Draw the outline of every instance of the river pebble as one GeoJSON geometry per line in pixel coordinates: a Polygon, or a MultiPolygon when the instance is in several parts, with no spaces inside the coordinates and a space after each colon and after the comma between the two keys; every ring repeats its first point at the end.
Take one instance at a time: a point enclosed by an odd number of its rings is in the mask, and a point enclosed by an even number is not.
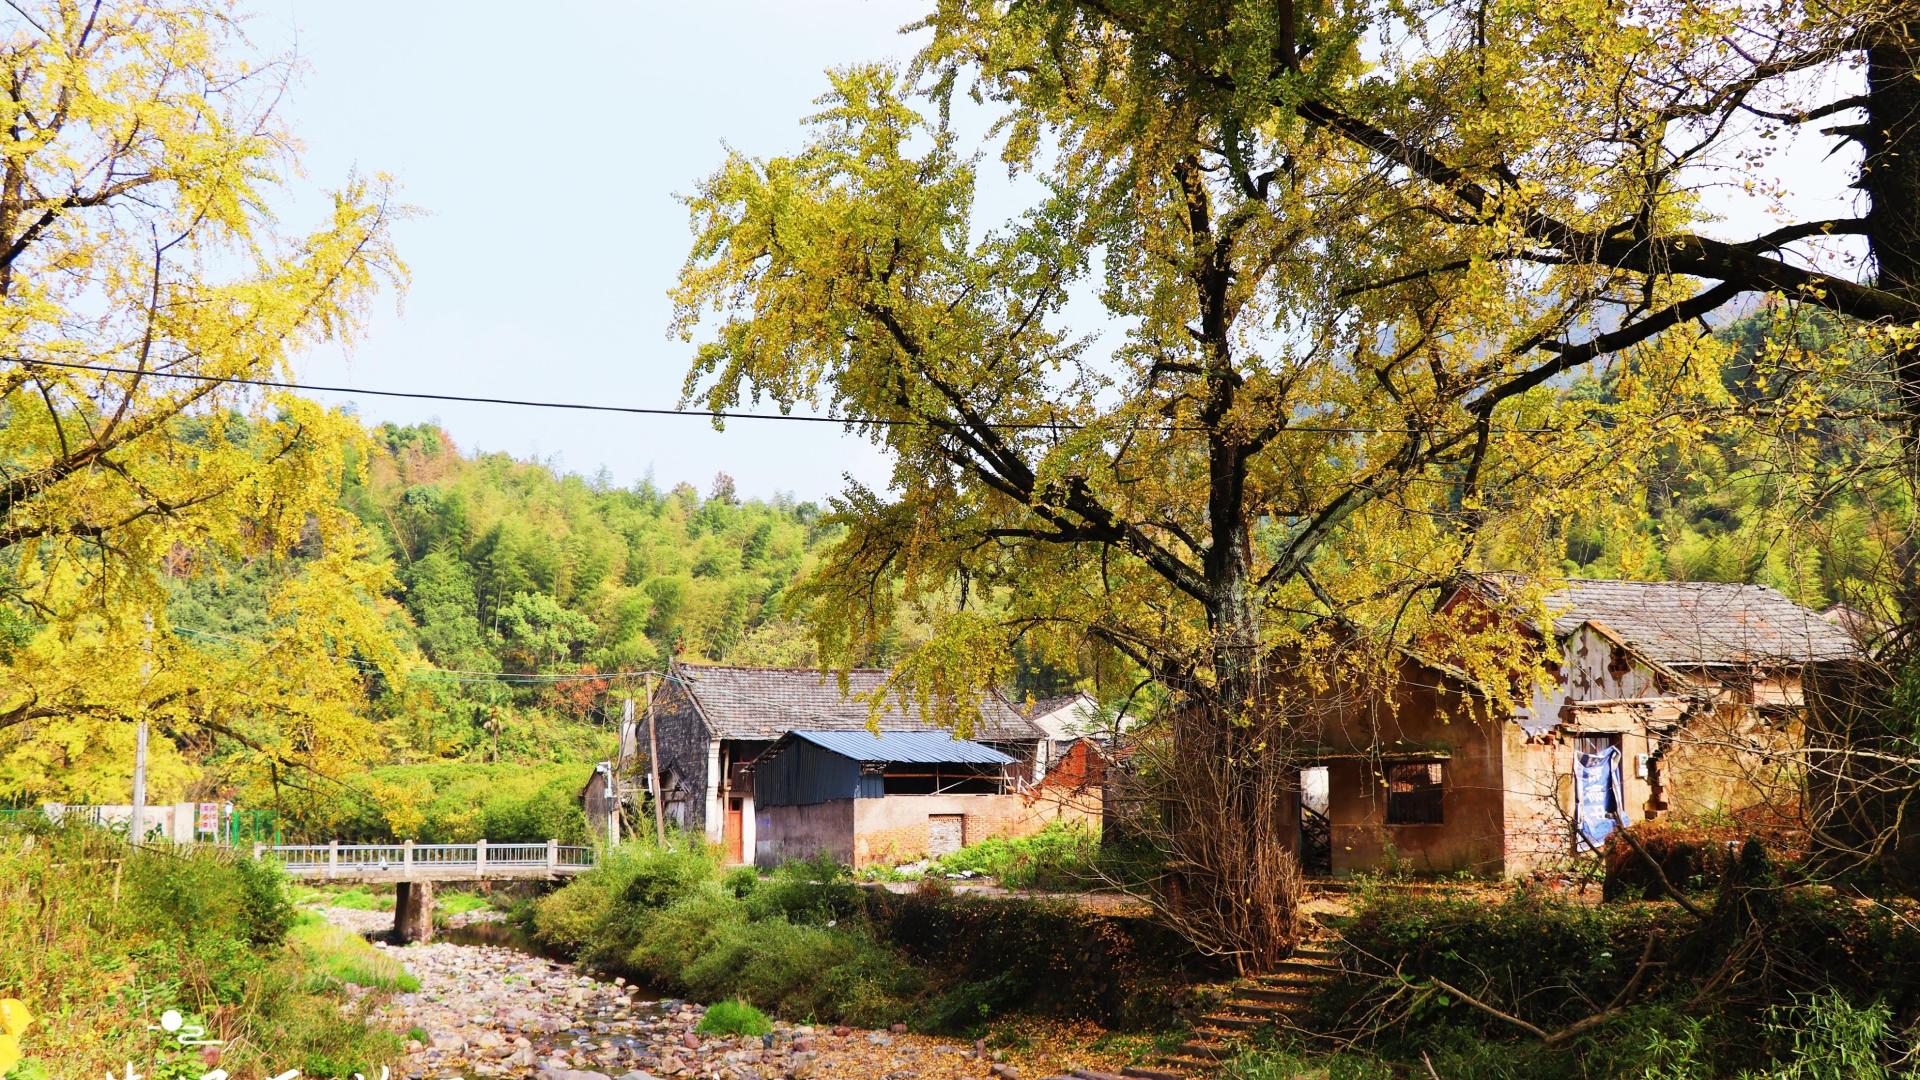
{"type": "MultiPolygon", "coordinates": [[[[437,942],[403,947],[378,944],[421,982],[418,992],[393,994],[375,1013],[384,1024],[414,1036],[396,1080],[450,1080],[462,1077],[539,1077],[543,1080],[802,1080],[951,1080],[986,1077],[990,1062],[979,1059],[974,1047],[922,1036],[839,1027],[824,1029],[777,1022],[770,1037],[714,1037],[695,1031],[705,1009],[687,1001],[649,999],[631,986],[592,979],[571,966],[503,947],[437,942]]],[[[321,909],[330,921],[362,933],[386,929],[387,914],[321,909]],[[379,916],[379,926],[361,917],[379,916]]]]}

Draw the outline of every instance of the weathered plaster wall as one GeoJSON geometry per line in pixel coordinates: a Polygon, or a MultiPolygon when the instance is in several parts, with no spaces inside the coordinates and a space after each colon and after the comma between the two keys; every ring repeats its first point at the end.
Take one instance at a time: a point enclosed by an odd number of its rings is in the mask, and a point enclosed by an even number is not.
{"type": "MultiPolygon", "coordinates": [[[[1497,724],[1464,716],[1441,719],[1436,698],[1455,696],[1424,689],[1413,691],[1397,717],[1376,724],[1393,732],[1380,749],[1393,752],[1395,738],[1405,744],[1446,748],[1441,824],[1387,825],[1385,780],[1372,761],[1346,758],[1328,761],[1328,811],[1332,843],[1332,870],[1337,877],[1396,863],[1422,873],[1472,872],[1497,875],[1503,871],[1504,799],[1502,789],[1502,749],[1497,724]]],[[[1451,705],[1459,713],[1464,703],[1456,698],[1451,705]]]]}
{"type": "Polygon", "coordinates": [[[1052,821],[1064,818],[1083,820],[1097,827],[1098,815],[1067,800],[1032,799],[1016,794],[1000,795],[904,795],[854,800],[853,864],[859,867],[875,863],[912,861],[926,854],[928,817],[939,815],[961,815],[965,817],[963,843],[971,844],[993,837],[1025,836],[1039,831],[1052,821]]]}
{"type": "MultiPolygon", "coordinates": [[[[1599,733],[1610,725],[1592,720],[1586,727],[1574,732],[1562,726],[1532,737],[1515,724],[1504,733],[1507,790],[1505,832],[1506,873],[1512,875],[1567,862],[1576,855],[1573,765],[1577,737],[1583,733],[1599,733]]],[[[1630,821],[1643,822],[1656,813],[1652,779],[1639,764],[1653,749],[1644,727],[1622,723],[1614,728],[1621,737],[1624,800],[1630,821]]]]}
{"type": "Polygon", "coordinates": [[[1726,704],[1705,715],[1694,717],[1670,736],[1659,766],[1670,812],[1685,816],[1735,811],[1798,796],[1802,782],[1800,756],[1790,751],[1805,744],[1804,724],[1738,704],[1726,704]]]}
{"type": "Polygon", "coordinates": [[[714,757],[717,747],[707,727],[683,687],[669,681],[655,697],[653,712],[663,781],[670,771],[685,792],[681,824],[690,831],[705,833],[708,829],[713,805],[709,790],[709,778],[714,775],[714,757]]]}
{"type": "Polygon", "coordinates": [[[826,854],[843,863],[852,863],[854,858],[854,808],[856,800],[842,799],[804,805],[759,808],[755,814],[755,843],[752,849],[754,864],[764,866],[826,854]]]}

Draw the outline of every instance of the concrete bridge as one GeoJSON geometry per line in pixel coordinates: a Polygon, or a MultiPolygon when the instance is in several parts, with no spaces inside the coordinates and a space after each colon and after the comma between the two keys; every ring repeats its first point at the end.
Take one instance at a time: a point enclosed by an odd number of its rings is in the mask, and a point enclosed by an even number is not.
{"type": "Polygon", "coordinates": [[[468,844],[417,844],[413,841],[382,845],[279,845],[255,844],[254,858],[273,858],[296,880],[354,883],[392,883],[396,886],[394,936],[396,940],[422,942],[432,939],[433,883],[517,879],[560,879],[579,874],[597,865],[597,850],[591,847],[559,844],[556,839],[540,843],[493,844],[483,840],[468,844]]]}

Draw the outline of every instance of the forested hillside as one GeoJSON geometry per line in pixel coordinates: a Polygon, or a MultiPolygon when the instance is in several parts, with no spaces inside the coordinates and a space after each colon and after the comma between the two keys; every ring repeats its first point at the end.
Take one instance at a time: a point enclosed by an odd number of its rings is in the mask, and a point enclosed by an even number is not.
{"type": "MultiPolygon", "coordinates": [[[[487,821],[527,820],[529,837],[567,831],[555,811],[570,804],[590,765],[609,752],[624,698],[642,693],[639,672],[663,670],[673,658],[795,665],[815,660],[806,631],[780,616],[781,596],[835,535],[814,504],[739,498],[723,473],[705,495],[684,484],[663,492],[649,481],[623,488],[498,454],[463,456],[447,433],[433,426],[376,428],[339,496],[369,537],[364,560],[389,566],[383,618],[403,660],[394,676],[368,662],[364,708],[378,745],[366,748],[370,772],[322,781],[290,771],[257,768],[257,756],[214,740],[196,757],[210,767],[187,787],[210,791],[238,784],[245,802],[278,807],[295,828],[324,828],[329,835],[376,836],[386,831],[453,839],[482,835],[487,821]],[[507,773],[487,772],[492,763],[540,767],[507,773]]],[[[271,632],[270,598],[299,579],[318,551],[304,546],[290,559],[254,559],[201,574],[176,573],[167,616],[174,631],[208,652],[244,648],[271,632]]]]}
{"type": "MultiPolygon", "coordinates": [[[[1726,396],[1749,406],[1751,421],[1718,425],[1684,451],[1668,446],[1620,498],[1565,522],[1563,571],[1572,576],[1740,582],[1768,584],[1819,610],[1838,603],[1883,616],[1890,615],[1890,575],[1910,512],[1902,487],[1885,481],[1898,454],[1884,427],[1863,407],[1858,418],[1848,419],[1843,408],[1866,403],[1842,401],[1836,416],[1802,420],[1760,407],[1782,388],[1763,385],[1755,370],[1812,370],[1851,348],[1831,316],[1770,308],[1736,320],[1716,335],[1732,352],[1721,377],[1726,396]]],[[[1624,373],[1616,368],[1603,379],[1587,378],[1568,389],[1573,396],[1607,397],[1624,373]]]]}
{"type": "MultiPolygon", "coordinates": [[[[616,674],[662,669],[674,658],[803,665],[814,658],[805,632],[779,616],[780,596],[832,537],[817,506],[785,499],[741,500],[723,473],[705,496],[686,484],[664,492],[646,481],[625,489],[498,454],[465,457],[439,428],[386,426],[376,429],[361,477],[350,480],[340,497],[374,539],[368,558],[392,564],[388,625],[413,664],[398,682],[376,676],[370,705],[381,716],[390,757],[394,760],[584,761],[597,754],[625,694],[639,691],[639,679],[616,674]],[[533,678],[603,674],[603,678],[533,678]]],[[[264,596],[297,569],[259,559],[224,573],[179,577],[169,614],[176,631],[216,647],[222,639],[255,639],[264,629],[264,596]]]]}

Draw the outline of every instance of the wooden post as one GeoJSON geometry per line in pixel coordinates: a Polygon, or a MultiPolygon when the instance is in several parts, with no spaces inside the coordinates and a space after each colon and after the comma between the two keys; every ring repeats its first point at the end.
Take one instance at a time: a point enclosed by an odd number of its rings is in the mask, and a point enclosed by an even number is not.
{"type": "Polygon", "coordinates": [[[649,763],[657,842],[663,849],[666,844],[663,804],[658,759],[657,733],[655,724],[652,674],[645,676],[645,692],[650,746],[649,763]]]}
{"type": "Polygon", "coordinates": [[[329,841],[328,871],[327,875],[330,879],[337,874],[339,841],[335,840],[329,841]]]}
{"type": "Polygon", "coordinates": [[[402,846],[403,850],[403,873],[410,875],[414,861],[414,841],[410,839],[403,842],[402,846]]]}
{"type": "Polygon", "coordinates": [[[262,856],[266,845],[262,842],[256,841],[253,846],[253,857],[257,862],[262,856]]]}
{"type": "Polygon", "coordinates": [[[476,853],[475,866],[476,877],[484,876],[486,865],[487,841],[483,838],[476,842],[475,849],[476,853]]]}
{"type": "Polygon", "coordinates": [[[559,856],[557,839],[550,839],[547,843],[547,866],[550,872],[556,870],[559,864],[558,861],[559,856]]]}

